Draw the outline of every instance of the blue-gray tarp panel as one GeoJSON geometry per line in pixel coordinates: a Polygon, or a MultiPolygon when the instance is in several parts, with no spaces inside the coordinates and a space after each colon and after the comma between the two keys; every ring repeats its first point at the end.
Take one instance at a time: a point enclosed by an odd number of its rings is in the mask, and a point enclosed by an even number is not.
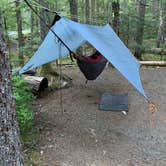
{"type": "MultiPolygon", "coordinates": [[[[142,95],[146,97],[140,78],[139,71],[140,64],[139,63],[129,50],[119,38],[113,30],[110,25],[100,26],[96,26],[78,23],[62,17],[52,28],[68,47],[73,51],[74,51],[81,45],[86,41],[87,41],[97,49],[108,61],[112,63],[117,70],[139,91],[142,95]]],[[[60,47],[58,40],[50,30],[43,42],[37,51],[34,55],[24,67],[20,69],[19,74],[23,73],[26,71],[37,67],[65,56],[68,54],[68,50],[63,46],[60,47]]]]}

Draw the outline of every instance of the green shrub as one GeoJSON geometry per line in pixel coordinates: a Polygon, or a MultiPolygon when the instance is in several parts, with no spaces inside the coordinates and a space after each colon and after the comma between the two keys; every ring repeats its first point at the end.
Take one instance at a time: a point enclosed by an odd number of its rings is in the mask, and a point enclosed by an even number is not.
{"type": "Polygon", "coordinates": [[[17,77],[13,77],[13,92],[16,104],[16,110],[17,118],[19,125],[21,133],[22,134],[23,134],[27,131],[32,127],[33,117],[33,113],[30,107],[30,102],[35,98],[31,92],[31,89],[27,84],[20,76],[15,76],[17,77]]]}

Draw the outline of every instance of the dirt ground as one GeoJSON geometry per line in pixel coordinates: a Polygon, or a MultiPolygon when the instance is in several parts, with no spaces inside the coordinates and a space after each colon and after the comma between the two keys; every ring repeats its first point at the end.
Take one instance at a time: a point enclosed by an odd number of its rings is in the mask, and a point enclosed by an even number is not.
{"type": "Polygon", "coordinates": [[[63,69],[63,72],[73,79],[73,86],[69,88],[55,91],[45,95],[34,103],[34,107],[37,114],[36,117],[36,124],[40,129],[38,145],[38,150],[40,154],[39,158],[40,162],[35,165],[44,166],[166,166],[166,68],[141,68],[141,75],[145,92],[156,105],[159,110],[153,114],[148,109],[148,103],[115,69],[108,68],[100,75],[96,81],[85,83],[85,79],[77,67],[68,67],[63,69]],[[106,111],[102,111],[98,110],[99,99],[104,92],[124,93],[128,93],[129,99],[129,112],[126,116],[121,113],[106,111]]]}

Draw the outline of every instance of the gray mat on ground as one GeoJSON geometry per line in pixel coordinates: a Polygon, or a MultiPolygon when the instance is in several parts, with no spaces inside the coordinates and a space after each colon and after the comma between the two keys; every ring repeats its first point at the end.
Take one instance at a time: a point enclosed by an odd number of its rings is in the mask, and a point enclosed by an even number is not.
{"type": "Polygon", "coordinates": [[[101,97],[99,107],[100,110],[105,111],[126,111],[127,113],[128,109],[128,94],[124,93],[126,94],[114,94],[110,92],[108,92],[104,93],[101,97]]]}

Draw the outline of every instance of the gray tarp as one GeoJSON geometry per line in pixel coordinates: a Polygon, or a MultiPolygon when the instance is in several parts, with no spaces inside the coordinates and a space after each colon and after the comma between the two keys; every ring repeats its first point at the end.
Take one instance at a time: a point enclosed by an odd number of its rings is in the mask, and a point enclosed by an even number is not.
{"type": "MultiPolygon", "coordinates": [[[[139,63],[129,50],[119,38],[113,30],[110,25],[100,26],[96,26],[78,23],[62,17],[52,28],[52,29],[63,41],[73,52],[79,47],[86,41],[87,41],[97,49],[108,61],[112,63],[115,68],[141,93],[145,98],[146,96],[140,79],[139,70],[140,65],[139,63]]],[[[27,71],[35,68],[42,65],[60,58],[62,58],[68,54],[68,50],[62,45],[51,31],[49,31],[43,42],[32,58],[19,70],[19,75],[27,71]]]]}

